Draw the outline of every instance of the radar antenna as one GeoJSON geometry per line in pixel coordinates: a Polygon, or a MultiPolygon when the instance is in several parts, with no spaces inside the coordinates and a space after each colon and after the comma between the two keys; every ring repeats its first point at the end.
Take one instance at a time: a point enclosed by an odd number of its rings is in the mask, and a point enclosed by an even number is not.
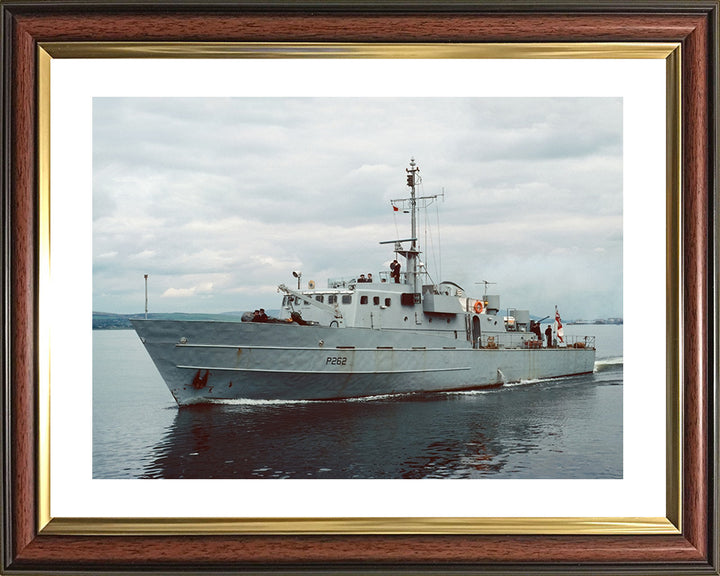
{"type": "Polygon", "coordinates": [[[475,284],[484,284],[484,296],[487,296],[487,286],[492,284],[492,285],[496,284],[495,282],[491,282],[484,280],[483,280],[479,282],[475,282],[475,284]]]}

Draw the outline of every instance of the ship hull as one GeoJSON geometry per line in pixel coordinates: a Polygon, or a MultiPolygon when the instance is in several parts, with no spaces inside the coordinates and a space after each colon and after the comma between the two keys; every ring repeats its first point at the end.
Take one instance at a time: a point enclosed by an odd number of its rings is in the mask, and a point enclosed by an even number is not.
{"type": "Polygon", "coordinates": [[[273,400],[325,400],[385,395],[487,388],[519,381],[591,373],[594,368],[595,350],[586,348],[491,348],[475,349],[458,335],[356,328],[337,328],[291,324],[142,320],[134,320],[133,325],[179,406],[237,399],[273,400]]]}

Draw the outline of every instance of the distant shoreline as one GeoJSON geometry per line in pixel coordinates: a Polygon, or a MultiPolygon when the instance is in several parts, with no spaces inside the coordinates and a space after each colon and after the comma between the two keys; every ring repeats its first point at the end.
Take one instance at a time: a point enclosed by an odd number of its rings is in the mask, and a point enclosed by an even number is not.
{"type": "MultiPolygon", "coordinates": [[[[123,314],[100,312],[93,312],[92,317],[92,326],[93,330],[107,330],[132,329],[130,319],[141,319],[145,317],[144,313],[127,314],[123,314]]],[[[243,312],[229,312],[219,314],[197,313],[152,313],[148,314],[148,319],[183,320],[195,320],[235,322],[240,322],[243,312]]]]}

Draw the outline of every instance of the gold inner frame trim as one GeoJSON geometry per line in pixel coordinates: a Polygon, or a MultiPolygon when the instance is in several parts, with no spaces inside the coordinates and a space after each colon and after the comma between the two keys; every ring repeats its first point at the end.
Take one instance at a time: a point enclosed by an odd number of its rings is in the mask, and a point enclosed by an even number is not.
{"type": "Polygon", "coordinates": [[[682,473],[683,387],[680,375],[683,371],[682,342],[683,308],[681,304],[682,234],[681,194],[682,186],[682,158],[681,73],[681,59],[682,49],[680,45],[666,58],[666,265],[667,269],[666,280],[666,432],[666,516],[682,531],[682,473]]]}
{"type": "Polygon", "coordinates": [[[38,477],[38,513],[41,519],[50,517],[50,385],[51,369],[50,346],[50,324],[47,312],[49,308],[50,251],[50,80],[51,58],[46,51],[39,49],[37,63],[38,71],[38,108],[37,112],[38,148],[37,164],[39,213],[38,218],[38,240],[39,244],[38,257],[38,305],[40,312],[38,316],[38,403],[37,407],[38,421],[38,440],[37,455],[38,477]]]}
{"type": "Polygon", "coordinates": [[[347,58],[446,59],[471,58],[500,59],[576,59],[580,58],[599,59],[650,59],[667,58],[679,45],[675,43],[534,43],[512,44],[507,43],[481,44],[464,43],[442,44],[421,43],[415,44],[365,43],[251,43],[191,42],[185,43],[169,42],[147,43],[121,42],[50,42],[40,44],[51,57],[58,58],[253,58],[261,59],[284,58],[347,58]]]}
{"type": "Polygon", "coordinates": [[[580,517],[488,518],[425,517],[415,518],[400,517],[338,518],[217,518],[197,519],[181,518],[173,519],[135,518],[131,519],[117,518],[67,518],[55,519],[43,530],[43,534],[87,535],[175,535],[205,533],[220,535],[240,535],[245,534],[266,535],[331,534],[365,535],[376,534],[380,535],[503,534],[561,535],[566,534],[600,535],[607,534],[678,534],[677,528],[665,518],[584,518],[580,517]]]}
{"type": "Polygon", "coordinates": [[[677,534],[681,531],[682,505],[682,460],[681,313],[680,299],[681,245],[681,85],[680,44],[674,43],[383,44],[313,43],[148,43],[59,42],[38,44],[38,158],[39,329],[38,442],[38,529],[42,534],[93,535],[264,534],[277,535],[304,534],[558,534],[603,535],[638,534],[677,534]],[[51,257],[50,246],[50,72],[52,58],[356,58],[439,59],[443,58],[528,59],[664,59],[666,63],[667,236],[666,255],[667,276],[666,517],[528,517],[480,518],[476,517],[286,518],[52,518],[50,511],[50,382],[51,376],[50,327],[47,313],[51,257]]]}

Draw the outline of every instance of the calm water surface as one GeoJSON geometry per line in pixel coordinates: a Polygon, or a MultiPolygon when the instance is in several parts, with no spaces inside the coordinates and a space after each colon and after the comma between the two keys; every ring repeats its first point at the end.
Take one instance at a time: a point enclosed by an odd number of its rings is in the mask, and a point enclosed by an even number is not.
{"type": "Polygon", "coordinates": [[[623,393],[622,326],[565,326],[566,334],[596,334],[597,358],[595,374],[554,380],[528,382],[488,391],[388,397],[366,400],[322,402],[278,402],[238,401],[233,403],[178,408],[134,331],[93,331],[93,477],[99,478],[622,478],[622,397],[623,393]]]}

